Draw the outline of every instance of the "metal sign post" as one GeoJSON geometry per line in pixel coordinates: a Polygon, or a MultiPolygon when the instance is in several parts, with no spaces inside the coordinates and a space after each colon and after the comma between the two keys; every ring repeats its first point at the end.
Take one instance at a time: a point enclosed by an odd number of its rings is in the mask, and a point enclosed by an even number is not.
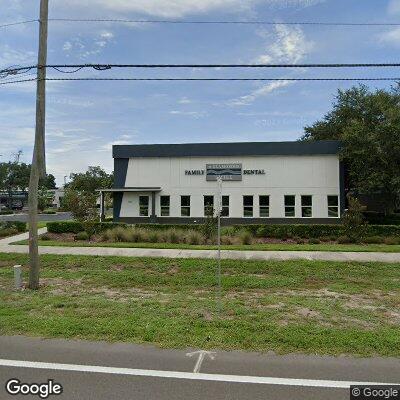
{"type": "Polygon", "coordinates": [[[217,271],[218,293],[218,309],[221,313],[222,309],[222,295],[221,272],[221,223],[222,201],[222,177],[218,175],[217,180],[218,187],[217,202],[217,215],[218,219],[217,240],[217,271]]]}

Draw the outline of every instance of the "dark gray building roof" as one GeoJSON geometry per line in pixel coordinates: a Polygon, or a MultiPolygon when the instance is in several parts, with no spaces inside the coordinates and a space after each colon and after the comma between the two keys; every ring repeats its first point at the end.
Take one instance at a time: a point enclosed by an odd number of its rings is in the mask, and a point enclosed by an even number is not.
{"type": "Polygon", "coordinates": [[[262,156],[285,155],[327,155],[338,154],[342,143],[338,141],[296,141],[294,142],[254,142],[232,143],[201,143],[179,144],[162,144],[140,145],[113,145],[113,158],[119,158],[144,157],[188,157],[227,156],[262,156]]]}

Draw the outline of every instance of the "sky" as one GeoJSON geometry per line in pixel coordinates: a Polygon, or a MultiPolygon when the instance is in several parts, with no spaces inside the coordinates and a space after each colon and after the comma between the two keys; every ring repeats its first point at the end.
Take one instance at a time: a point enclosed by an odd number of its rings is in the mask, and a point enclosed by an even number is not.
{"type": "MultiPolygon", "coordinates": [[[[47,172],[55,175],[60,186],[71,172],[85,171],[89,165],[98,165],[112,172],[112,144],[260,141],[283,141],[298,140],[305,127],[320,119],[330,110],[337,90],[351,87],[355,82],[97,82],[92,81],[62,82],[47,82],[46,140],[47,172]]],[[[397,62],[400,49],[400,26],[372,27],[345,27],[285,25],[224,25],[87,23],[49,22],[48,64],[117,63],[224,63],[348,63],[397,62]]],[[[400,22],[400,0],[106,0],[50,0],[49,18],[156,19],[187,21],[194,20],[231,20],[288,22],[295,21],[394,23],[400,22]]],[[[0,161],[9,161],[21,149],[21,161],[31,162],[35,120],[35,82],[0,86],[0,161]]],[[[395,68],[375,69],[273,69],[231,70],[198,68],[183,70],[138,70],[84,71],[68,76],[79,77],[273,77],[277,78],[312,77],[399,77],[400,73],[395,68]]],[[[38,23],[0,28],[0,69],[16,65],[31,65],[36,63],[38,42],[38,23]]],[[[38,18],[40,0],[0,0],[0,25],[11,22],[38,18]]],[[[370,88],[390,88],[391,82],[367,82],[370,88]]],[[[55,71],[48,71],[48,77],[66,77],[55,71]]]]}

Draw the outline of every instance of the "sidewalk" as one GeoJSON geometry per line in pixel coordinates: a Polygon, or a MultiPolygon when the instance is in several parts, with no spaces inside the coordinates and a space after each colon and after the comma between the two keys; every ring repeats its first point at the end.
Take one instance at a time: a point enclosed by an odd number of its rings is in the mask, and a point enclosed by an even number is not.
{"type": "MultiPolygon", "coordinates": [[[[373,262],[400,263],[400,253],[358,252],[334,252],[312,251],[253,251],[221,250],[221,258],[225,259],[244,260],[294,260],[298,259],[309,260],[337,261],[342,262],[354,261],[363,262],[373,262]]],[[[73,247],[39,246],[39,254],[72,255],[103,256],[149,257],[156,258],[202,258],[209,259],[216,258],[217,252],[213,250],[161,249],[137,248],[86,247],[73,247]]],[[[19,235],[0,240],[0,253],[28,253],[28,245],[10,245],[10,243],[28,239],[28,233],[24,233],[19,235]]],[[[43,228],[39,230],[39,234],[45,233],[48,228],[43,228]]]]}

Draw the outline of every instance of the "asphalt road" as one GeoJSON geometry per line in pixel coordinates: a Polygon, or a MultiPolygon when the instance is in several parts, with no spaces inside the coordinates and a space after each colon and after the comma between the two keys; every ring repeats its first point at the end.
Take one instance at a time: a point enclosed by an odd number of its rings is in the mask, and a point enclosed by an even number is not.
{"type": "MultiPolygon", "coordinates": [[[[53,214],[39,214],[38,216],[38,220],[41,221],[58,221],[67,220],[72,218],[71,214],[67,212],[59,212],[61,213],[53,214]]],[[[0,217],[0,221],[16,221],[27,222],[28,218],[28,214],[16,214],[12,215],[1,215],[0,217]]]]}
{"type": "Polygon", "coordinates": [[[296,399],[303,400],[322,399],[349,399],[349,388],[332,388],[344,381],[400,383],[400,359],[381,358],[359,359],[347,357],[321,357],[297,355],[279,356],[267,354],[216,351],[212,359],[206,354],[203,361],[199,366],[199,355],[195,354],[190,357],[186,353],[196,350],[163,350],[148,346],[94,342],[31,339],[22,337],[0,337],[0,399],[27,399],[39,397],[8,395],[5,390],[5,382],[14,377],[25,383],[40,383],[53,379],[63,386],[63,394],[59,396],[50,396],[49,399],[120,400],[140,400],[235,399],[267,400],[296,399]],[[23,367],[6,366],[6,360],[24,360],[23,367]],[[28,365],[25,361],[52,363],[44,365],[38,364],[28,365]],[[262,379],[271,380],[276,384],[262,383],[262,379]],[[254,379],[255,383],[244,383],[239,381],[254,379]],[[273,378],[288,378],[290,381],[278,380],[273,378]],[[322,387],[309,386],[322,383],[322,387]],[[89,369],[85,373],[78,369],[89,369]],[[99,371],[100,367],[106,367],[99,371]],[[192,372],[197,368],[198,372],[192,372]]]}

